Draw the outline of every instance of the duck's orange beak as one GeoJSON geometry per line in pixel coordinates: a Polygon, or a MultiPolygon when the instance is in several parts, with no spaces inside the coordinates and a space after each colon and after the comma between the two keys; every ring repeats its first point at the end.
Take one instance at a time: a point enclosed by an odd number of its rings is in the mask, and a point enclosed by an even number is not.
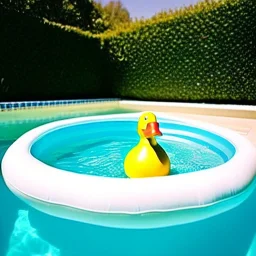
{"type": "Polygon", "coordinates": [[[149,123],[148,123],[145,130],[142,130],[144,134],[145,137],[148,138],[155,136],[162,136],[162,134],[159,129],[159,123],[155,122],[151,122],[149,123]]]}

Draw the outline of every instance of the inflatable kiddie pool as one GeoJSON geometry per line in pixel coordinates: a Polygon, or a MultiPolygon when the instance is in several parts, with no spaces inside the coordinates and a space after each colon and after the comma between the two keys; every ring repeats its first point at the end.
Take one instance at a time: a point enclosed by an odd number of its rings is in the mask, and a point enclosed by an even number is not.
{"type": "MultiPolygon", "coordinates": [[[[2,162],[2,170],[5,183],[13,193],[28,204],[37,209],[48,214],[67,219],[105,226],[123,228],[154,228],[187,223],[204,219],[224,212],[238,205],[248,197],[255,187],[256,153],[254,146],[246,139],[233,131],[213,125],[192,120],[173,118],[161,113],[156,113],[163,136],[157,140],[165,150],[170,145],[169,153],[172,164],[172,174],[164,177],[142,178],[130,179],[121,175],[113,175],[112,169],[119,166],[119,170],[123,169],[122,162],[125,155],[138,140],[136,132],[137,123],[140,113],[135,113],[76,118],[54,122],[38,127],[26,133],[14,142],[7,151],[2,162]],[[92,155],[94,146],[103,147],[105,143],[110,143],[123,153],[112,152],[108,145],[104,148],[109,151],[105,163],[101,160],[102,149],[96,149],[96,158],[86,167],[87,173],[80,173],[83,166],[77,171],[68,168],[57,168],[47,160],[65,148],[69,148],[74,156],[76,152],[74,147],[77,143],[84,144],[91,144],[83,151],[89,151],[88,156],[92,155]],[[213,158],[211,153],[221,160],[208,165],[213,158]],[[198,146],[210,154],[208,157],[198,150],[198,146]],[[93,173],[97,168],[102,170],[103,176],[99,173],[93,173]],[[185,163],[186,171],[179,165],[185,163]],[[201,156],[201,163],[197,165],[197,161],[201,156]],[[113,142],[120,141],[119,147],[113,142]],[[107,177],[108,173],[112,173],[112,177],[107,177]],[[127,148],[120,147],[126,143],[127,148]]],[[[72,166],[79,165],[79,161],[74,161],[72,166]]],[[[83,161],[87,163],[87,158],[83,156],[83,161]]]]}

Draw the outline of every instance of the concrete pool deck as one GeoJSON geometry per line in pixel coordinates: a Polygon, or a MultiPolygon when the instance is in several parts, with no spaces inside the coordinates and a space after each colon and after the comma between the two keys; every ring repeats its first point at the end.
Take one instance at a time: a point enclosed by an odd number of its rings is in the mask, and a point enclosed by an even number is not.
{"type": "Polygon", "coordinates": [[[256,106],[238,105],[223,105],[195,103],[176,103],[154,102],[133,101],[129,101],[121,100],[119,103],[119,107],[122,108],[141,111],[145,111],[149,110],[168,113],[168,115],[175,117],[179,117],[192,119],[206,122],[210,123],[231,129],[237,132],[243,136],[247,138],[256,146],[256,106]]]}

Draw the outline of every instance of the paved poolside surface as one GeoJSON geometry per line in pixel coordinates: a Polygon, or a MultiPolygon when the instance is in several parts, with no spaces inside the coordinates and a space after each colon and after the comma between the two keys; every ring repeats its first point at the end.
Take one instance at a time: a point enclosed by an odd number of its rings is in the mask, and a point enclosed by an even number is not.
{"type": "Polygon", "coordinates": [[[190,114],[185,114],[169,113],[173,116],[178,117],[184,117],[196,120],[198,120],[211,123],[217,125],[231,129],[246,137],[256,146],[256,119],[241,118],[229,117],[218,116],[200,115],[194,114],[196,115],[190,114]]]}
{"type": "Polygon", "coordinates": [[[244,106],[220,105],[200,104],[166,103],[157,107],[154,103],[148,102],[125,101],[121,101],[118,106],[122,107],[144,111],[150,110],[167,113],[173,117],[187,118],[206,122],[210,123],[234,130],[243,136],[247,138],[256,146],[256,106],[244,106]]]}

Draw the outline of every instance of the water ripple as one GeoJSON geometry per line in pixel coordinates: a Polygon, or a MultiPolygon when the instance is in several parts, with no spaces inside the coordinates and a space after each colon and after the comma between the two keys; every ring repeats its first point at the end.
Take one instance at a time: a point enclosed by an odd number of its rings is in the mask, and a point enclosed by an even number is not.
{"type": "MultiPolygon", "coordinates": [[[[54,152],[50,152],[46,161],[46,163],[57,168],[78,173],[85,174],[108,177],[118,177],[125,178],[123,163],[126,155],[132,147],[136,145],[138,141],[136,140],[127,140],[127,138],[115,137],[116,138],[111,138],[82,142],[75,145],[71,145],[54,152]]],[[[223,164],[224,162],[220,155],[215,152],[208,147],[194,142],[181,140],[182,141],[160,139],[159,142],[166,152],[171,160],[171,164],[172,174],[179,174],[198,171],[214,167],[223,164]]]]}

